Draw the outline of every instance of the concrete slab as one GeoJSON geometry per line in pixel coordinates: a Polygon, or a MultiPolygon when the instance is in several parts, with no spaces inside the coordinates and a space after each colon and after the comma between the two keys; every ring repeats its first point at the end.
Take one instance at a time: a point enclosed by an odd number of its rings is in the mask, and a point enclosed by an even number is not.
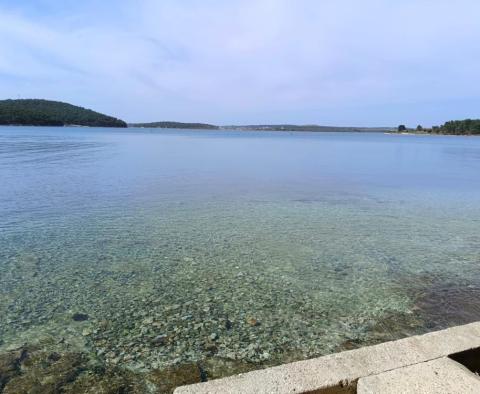
{"type": "Polygon", "coordinates": [[[443,358],[432,361],[418,364],[363,378],[358,381],[357,390],[358,394],[429,394],[475,394],[480,393],[480,378],[461,365],[447,358],[443,358]]]}
{"type": "Polygon", "coordinates": [[[175,390],[175,394],[237,394],[254,393],[258,394],[267,393],[287,394],[310,393],[345,393],[354,392],[358,379],[364,377],[444,357],[457,352],[480,347],[480,322],[440,331],[381,344],[304,361],[287,364],[272,368],[260,370],[199,384],[180,387],[175,390]]]}

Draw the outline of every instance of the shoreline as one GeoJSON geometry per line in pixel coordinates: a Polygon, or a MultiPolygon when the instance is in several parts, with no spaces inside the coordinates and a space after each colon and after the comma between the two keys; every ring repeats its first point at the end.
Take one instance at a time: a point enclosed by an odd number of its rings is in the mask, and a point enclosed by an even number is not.
{"type": "Polygon", "coordinates": [[[312,133],[319,134],[323,133],[354,134],[378,134],[402,136],[428,136],[463,137],[479,137],[480,134],[451,134],[435,133],[413,132],[400,132],[380,130],[336,130],[334,125],[331,130],[316,130],[262,129],[250,129],[239,127],[238,129],[231,127],[212,129],[181,128],[177,127],[170,128],[164,127],[155,127],[133,126],[124,127],[108,126],[65,125],[34,125],[4,124],[0,124],[0,127],[10,128],[52,128],[59,129],[64,128],[87,129],[105,129],[132,130],[139,129],[143,130],[176,131],[209,132],[265,132],[292,133],[312,133]]]}

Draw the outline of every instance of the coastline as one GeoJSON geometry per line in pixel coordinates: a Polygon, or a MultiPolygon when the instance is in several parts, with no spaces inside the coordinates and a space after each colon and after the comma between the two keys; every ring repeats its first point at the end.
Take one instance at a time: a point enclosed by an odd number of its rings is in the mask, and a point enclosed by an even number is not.
{"type": "Polygon", "coordinates": [[[245,128],[243,125],[236,128],[232,126],[215,128],[200,128],[178,127],[158,127],[136,126],[128,125],[127,127],[111,126],[96,126],[69,124],[61,125],[45,125],[23,124],[0,124],[0,127],[24,128],[68,128],[91,129],[119,129],[124,130],[128,129],[157,130],[180,131],[192,131],[197,132],[201,131],[212,132],[268,132],[291,133],[340,133],[371,134],[371,133],[388,135],[403,136],[438,136],[461,137],[479,137],[480,134],[445,134],[441,133],[411,132],[398,132],[375,128],[369,129],[362,129],[348,130],[341,127],[331,126],[333,127],[322,126],[323,130],[305,129],[300,130],[290,129],[273,129],[245,128]]]}

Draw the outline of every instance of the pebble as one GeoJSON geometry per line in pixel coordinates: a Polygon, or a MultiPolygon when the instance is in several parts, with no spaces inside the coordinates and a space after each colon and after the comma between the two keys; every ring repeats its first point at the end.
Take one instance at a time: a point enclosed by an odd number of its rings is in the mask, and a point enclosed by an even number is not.
{"type": "Polygon", "coordinates": [[[260,322],[256,319],[252,317],[248,317],[246,320],[247,324],[253,327],[253,326],[257,326],[260,325],[260,322]]]}
{"type": "Polygon", "coordinates": [[[92,334],[92,333],[91,329],[86,328],[82,330],[82,335],[84,336],[88,336],[92,334]]]}
{"type": "Polygon", "coordinates": [[[263,352],[260,357],[260,358],[264,360],[268,360],[270,358],[270,354],[267,352],[263,352]]]}
{"type": "Polygon", "coordinates": [[[167,339],[168,339],[166,335],[157,335],[152,341],[153,344],[159,346],[163,346],[167,344],[167,339]]]}

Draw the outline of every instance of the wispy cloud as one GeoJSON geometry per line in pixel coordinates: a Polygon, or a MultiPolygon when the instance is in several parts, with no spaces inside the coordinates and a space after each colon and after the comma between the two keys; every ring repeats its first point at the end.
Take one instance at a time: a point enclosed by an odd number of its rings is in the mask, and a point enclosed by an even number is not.
{"type": "Polygon", "coordinates": [[[323,0],[267,0],[221,1],[217,0],[155,1],[63,1],[32,1],[0,3],[0,91],[2,97],[44,97],[63,100],[95,108],[132,121],[170,119],[207,121],[221,123],[248,122],[293,122],[337,124],[395,124],[399,122],[440,122],[449,117],[480,116],[469,112],[480,104],[479,82],[480,54],[476,49],[480,40],[480,3],[472,0],[407,0],[400,2],[385,0],[323,0]]]}

